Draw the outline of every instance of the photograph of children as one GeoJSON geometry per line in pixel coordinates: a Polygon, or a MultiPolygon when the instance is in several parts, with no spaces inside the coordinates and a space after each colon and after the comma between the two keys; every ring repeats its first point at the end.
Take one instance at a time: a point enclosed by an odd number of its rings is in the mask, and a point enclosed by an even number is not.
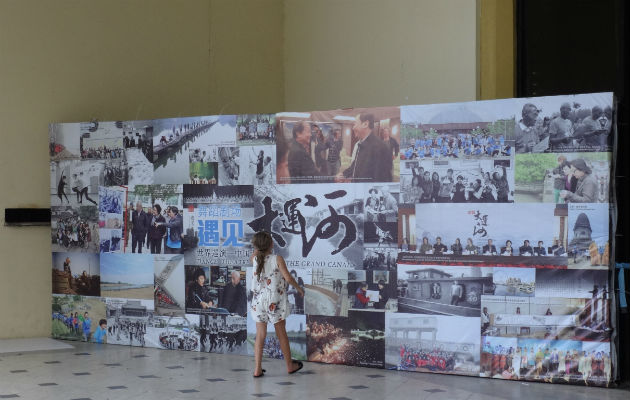
{"type": "MultiPolygon", "coordinates": [[[[154,321],[154,306],[153,299],[145,300],[118,298],[107,298],[107,340],[109,344],[115,344],[144,347],[147,345],[146,340],[147,327],[154,321]]],[[[154,343],[149,347],[158,347],[158,343],[154,343]]]]}
{"type": "Polygon", "coordinates": [[[85,161],[77,160],[65,160],[57,162],[51,162],[51,205],[69,205],[75,207],[82,205],[97,205],[98,195],[98,187],[105,184],[104,170],[105,166],[104,161],[92,160],[85,161]]]}
{"type": "Polygon", "coordinates": [[[88,342],[107,343],[107,332],[106,305],[103,298],[97,297],[90,297],[73,294],[71,295],[52,295],[52,320],[51,335],[54,339],[73,340],[88,342]]]}
{"type": "Polygon", "coordinates": [[[124,253],[180,254],[189,246],[184,234],[183,221],[183,185],[162,185],[135,185],[128,194],[126,206],[124,213],[126,220],[124,242],[124,253]]]}
{"type": "Polygon", "coordinates": [[[448,161],[426,160],[418,162],[412,161],[402,161],[401,171],[405,172],[400,176],[403,181],[402,185],[406,203],[497,203],[506,203],[514,201],[514,170],[512,160],[508,159],[499,160],[471,158],[448,161]]]}
{"type": "Polygon", "coordinates": [[[396,248],[398,243],[398,226],[397,222],[364,222],[364,242],[366,247],[387,248],[396,248]]]}
{"type": "Polygon", "coordinates": [[[80,253],[52,252],[52,292],[56,294],[66,294],[88,296],[100,296],[100,275],[99,254],[91,253],[80,253]]]}
{"type": "Polygon", "coordinates": [[[305,305],[305,314],[309,315],[348,316],[347,311],[350,305],[348,298],[348,270],[335,268],[313,268],[312,273],[311,284],[305,284],[305,294],[304,299],[305,305]]]}
{"type": "MultiPolygon", "coordinates": [[[[354,276],[355,280],[347,282],[348,302],[350,310],[377,311],[397,312],[397,286],[396,271],[379,270],[361,271],[366,272],[364,281],[356,281],[356,275],[354,276]]],[[[353,272],[360,272],[358,271],[348,271],[348,273],[353,272]]]]}
{"type": "Polygon", "coordinates": [[[536,268],[530,268],[498,267],[494,267],[492,276],[495,289],[494,294],[498,296],[532,297],[535,295],[536,285],[536,268]]]}
{"type": "Polygon", "coordinates": [[[448,316],[433,316],[397,313],[385,313],[386,337],[385,368],[419,372],[435,372],[462,375],[475,375],[479,374],[480,351],[479,318],[471,318],[448,316]]]}
{"type": "Polygon", "coordinates": [[[199,324],[200,351],[227,354],[237,354],[246,355],[248,350],[247,339],[247,326],[249,318],[236,314],[231,314],[223,309],[218,309],[223,311],[207,313],[199,315],[200,326],[199,324]]]}
{"type": "Polygon", "coordinates": [[[520,202],[573,203],[609,203],[610,171],[611,153],[590,152],[592,153],[570,153],[556,154],[552,153],[530,154],[518,154],[515,158],[515,201],[520,202]]]}
{"type": "Polygon", "coordinates": [[[121,228],[119,229],[99,229],[99,249],[100,253],[123,253],[123,229],[121,228]]]}
{"type": "Polygon", "coordinates": [[[200,351],[199,315],[187,315],[181,314],[181,316],[154,316],[148,320],[144,337],[146,347],[152,347],[162,349],[192,351],[200,351]]]}
{"type": "Polygon", "coordinates": [[[101,296],[112,298],[141,299],[153,300],[154,276],[153,256],[150,254],[119,254],[105,253],[100,256],[101,292],[101,296]]]}
{"type": "MultiPolygon", "coordinates": [[[[307,354],[306,319],[306,315],[290,315],[286,320],[285,328],[289,339],[291,354],[291,358],[295,360],[307,360],[307,354]]],[[[267,326],[267,332],[264,343],[263,352],[263,357],[278,359],[284,359],[280,344],[275,331],[274,325],[270,323],[267,326]]],[[[247,330],[248,354],[253,356],[256,334],[256,322],[251,318],[247,318],[247,330]]]]}
{"type": "Polygon", "coordinates": [[[363,227],[364,213],[363,207],[364,193],[368,192],[365,184],[347,184],[341,189],[333,190],[330,185],[322,184],[255,186],[254,218],[246,223],[255,232],[263,230],[271,232],[275,245],[275,253],[283,256],[289,268],[322,266],[352,269],[359,268],[363,265],[363,227]]]}
{"type": "Polygon", "coordinates": [[[385,313],[378,313],[359,311],[350,311],[348,318],[316,316],[307,315],[307,359],[310,361],[368,367],[383,368],[384,362],[385,336],[385,313]]]}
{"type": "Polygon", "coordinates": [[[609,341],[612,330],[610,325],[609,300],[593,299],[544,298],[537,297],[531,298],[505,296],[482,296],[481,334],[485,336],[518,337],[552,340],[563,340],[596,341],[600,342],[609,341]]]}
{"type": "Polygon", "coordinates": [[[154,174],[153,183],[160,184],[175,184],[187,182],[189,178],[190,152],[196,148],[206,150],[207,146],[234,145],[234,124],[230,129],[231,116],[220,117],[216,116],[206,116],[204,117],[196,117],[161,119],[153,121],[153,136],[152,140],[153,152],[153,162],[154,174]],[[210,130],[213,134],[209,135],[210,130]],[[212,137],[216,138],[213,142],[212,137]]]}
{"type": "Polygon", "coordinates": [[[365,185],[369,187],[367,196],[364,201],[365,221],[368,222],[397,222],[398,218],[398,208],[400,187],[399,183],[394,185],[381,185],[377,186],[365,185]]]}
{"type": "Polygon", "coordinates": [[[495,290],[493,282],[493,268],[485,267],[450,266],[399,265],[397,270],[398,274],[397,288],[398,300],[398,312],[476,317],[480,315],[481,296],[485,294],[493,294],[495,290]]]}
{"type": "Polygon", "coordinates": [[[597,151],[606,152],[612,150],[612,137],[611,132],[613,111],[612,106],[613,97],[611,93],[596,93],[568,96],[555,96],[519,99],[514,99],[514,111],[519,117],[515,127],[516,145],[516,154],[551,152],[557,153],[572,152],[597,151]]]}
{"type": "Polygon", "coordinates": [[[271,145],[275,144],[275,127],[276,125],[275,114],[244,114],[236,116],[236,121],[237,143],[239,146],[252,145],[271,145]]]}
{"type": "Polygon", "coordinates": [[[440,159],[477,158],[503,158],[508,159],[514,152],[514,115],[512,98],[500,100],[414,106],[401,106],[401,113],[402,126],[401,131],[401,160],[421,160],[427,158],[440,159]]]}
{"type": "Polygon", "coordinates": [[[568,268],[573,269],[609,269],[610,258],[609,227],[610,207],[608,203],[601,204],[569,204],[568,224],[569,228],[568,245],[567,249],[568,253],[568,268]]]}
{"type": "Polygon", "coordinates": [[[608,271],[602,270],[566,270],[538,269],[536,272],[536,297],[552,297],[575,298],[607,299],[610,291],[608,279],[608,271]]]}
{"type": "Polygon", "coordinates": [[[112,121],[104,122],[95,121],[80,123],[80,130],[81,134],[80,139],[81,159],[115,160],[124,158],[123,135],[123,123],[120,121],[112,121]]]}
{"type": "Polygon", "coordinates": [[[218,184],[218,162],[191,162],[190,167],[190,175],[189,184],[218,184]]]}
{"type": "Polygon", "coordinates": [[[98,211],[96,206],[82,206],[78,207],[64,206],[51,206],[51,228],[52,252],[84,252],[99,253],[98,234],[98,211]]]}
{"type": "Polygon", "coordinates": [[[365,253],[363,264],[363,269],[367,270],[380,269],[386,269],[391,271],[396,269],[397,249],[393,248],[375,247],[367,247],[364,249],[365,253]]]}
{"type": "Polygon", "coordinates": [[[521,204],[517,206],[513,204],[477,204],[473,207],[465,204],[452,204],[445,206],[438,204],[417,204],[416,209],[416,247],[417,257],[409,257],[409,253],[402,253],[405,257],[399,256],[399,263],[410,263],[415,262],[435,264],[462,262],[469,265],[490,266],[495,265],[533,267],[541,266],[562,267],[567,266],[567,258],[558,252],[550,253],[546,251],[556,238],[567,238],[566,218],[568,214],[567,205],[545,204],[521,204]]]}
{"type": "Polygon", "coordinates": [[[185,306],[186,288],[185,278],[184,259],[183,255],[154,255],[154,293],[155,311],[156,315],[175,316],[180,317],[184,315],[185,306]]]}
{"type": "Polygon", "coordinates": [[[242,316],[247,316],[246,271],[240,267],[225,267],[213,266],[209,267],[203,266],[185,265],[186,281],[186,312],[190,314],[224,313],[242,316]]]}
{"type": "Polygon", "coordinates": [[[49,125],[49,149],[51,161],[57,161],[65,159],[79,159],[81,155],[80,147],[81,125],[80,123],[53,123],[49,125]]]}
{"type": "Polygon", "coordinates": [[[321,112],[283,113],[275,114],[278,122],[277,153],[277,183],[362,182],[399,182],[399,167],[398,162],[399,148],[400,112],[398,107],[365,109],[360,108],[325,111],[321,112]],[[382,156],[391,153],[391,158],[382,156]]]}

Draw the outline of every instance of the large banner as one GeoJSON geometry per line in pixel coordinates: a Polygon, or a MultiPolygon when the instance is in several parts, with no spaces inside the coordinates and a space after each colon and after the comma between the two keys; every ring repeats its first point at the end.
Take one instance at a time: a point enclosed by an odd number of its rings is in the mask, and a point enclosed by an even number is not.
{"type": "MultiPolygon", "coordinates": [[[[511,379],[608,386],[616,377],[611,307],[615,306],[609,275],[611,260],[610,186],[615,125],[612,92],[576,95],[429,105],[175,118],[153,120],[52,124],[50,128],[52,281],[53,337],[166,349],[252,355],[256,327],[249,313],[252,295],[252,236],[264,230],[273,236],[275,250],[306,294],[303,299],[293,288],[287,292],[290,309],[287,325],[293,357],[304,360],[369,367],[511,379]]],[[[269,331],[263,355],[282,358],[278,339],[269,331]]]]}

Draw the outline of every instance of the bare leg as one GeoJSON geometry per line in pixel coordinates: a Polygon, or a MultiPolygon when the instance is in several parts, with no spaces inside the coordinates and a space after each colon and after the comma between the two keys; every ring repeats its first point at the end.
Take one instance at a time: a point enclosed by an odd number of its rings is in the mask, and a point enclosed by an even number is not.
{"type": "Polygon", "coordinates": [[[281,350],[283,354],[287,370],[289,373],[293,371],[297,368],[297,363],[294,363],[292,359],[289,341],[286,331],[286,321],[282,320],[274,324],[275,332],[280,344],[281,350]]]}
{"type": "Polygon", "coordinates": [[[256,336],[254,354],[255,352],[255,367],[254,376],[259,376],[262,372],[262,362],[263,350],[266,337],[267,328],[267,324],[260,322],[256,322],[256,336]]]}

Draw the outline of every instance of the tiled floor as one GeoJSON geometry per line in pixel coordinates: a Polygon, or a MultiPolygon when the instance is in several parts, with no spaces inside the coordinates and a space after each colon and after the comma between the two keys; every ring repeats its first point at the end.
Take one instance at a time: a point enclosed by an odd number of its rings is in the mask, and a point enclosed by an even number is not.
{"type": "Polygon", "coordinates": [[[432,400],[519,399],[534,399],[551,398],[560,400],[599,399],[629,399],[630,394],[627,390],[530,383],[508,382],[488,379],[391,371],[310,363],[306,363],[303,372],[293,375],[286,375],[283,361],[269,360],[264,362],[266,375],[259,379],[252,378],[253,357],[208,354],[202,357],[197,353],[66,342],[62,343],[73,345],[71,349],[0,354],[0,398],[41,399],[250,399],[263,398],[294,399],[428,399],[432,400]]]}

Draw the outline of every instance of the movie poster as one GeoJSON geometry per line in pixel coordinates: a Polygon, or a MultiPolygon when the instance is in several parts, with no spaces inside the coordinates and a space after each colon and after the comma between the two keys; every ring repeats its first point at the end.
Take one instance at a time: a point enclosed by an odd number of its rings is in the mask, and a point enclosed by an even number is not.
{"type": "Polygon", "coordinates": [[[399,252],[399,263],[408,264],[455,264],[485,266],[493,265],[550,268],[566,268],[567,258],[564,249],[553,248],[552,244],[557,244],[560,238],[566,237],[567,229],[566,218],[568,214],[567,205],[559,204],[473,204],[417,204],[415,216],[416,226],[416,252],[399,252]]]}
{"type": "Polygon", "coordinates": [[[276,113],[276,120],[278,124],[277,149],[277,183],[282,184],[312,183],[389,182],[399,182],[400,122],[400,110],[397,106],[365,109],[358,108],[317,112],[287,113],[276,113]]]}

